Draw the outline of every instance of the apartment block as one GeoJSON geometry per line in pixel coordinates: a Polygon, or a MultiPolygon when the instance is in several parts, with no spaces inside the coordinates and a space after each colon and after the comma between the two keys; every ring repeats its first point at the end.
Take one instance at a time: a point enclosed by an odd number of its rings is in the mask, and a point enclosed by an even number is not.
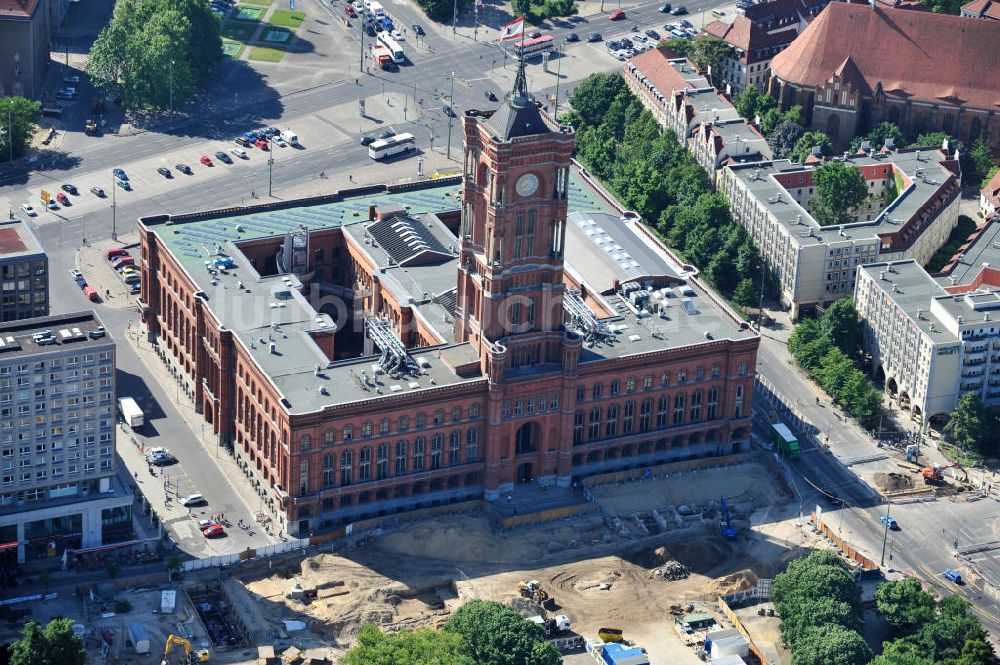
{"type": "Polygon", "coordinates": [[[59,557],[67,550],[78,550],[129,539],[132,535],[131,494],[116,477],[115,344],[92,311],[0,323],[0,555],[21,563],[59,557]]]}
{"type": "Polygon", "coordinates": [[[10,321],[48,315],[49,311],[48,272],[48,258],[37,239],[27,224],[18,219],[0,222],[0,321],[10,321]]]}

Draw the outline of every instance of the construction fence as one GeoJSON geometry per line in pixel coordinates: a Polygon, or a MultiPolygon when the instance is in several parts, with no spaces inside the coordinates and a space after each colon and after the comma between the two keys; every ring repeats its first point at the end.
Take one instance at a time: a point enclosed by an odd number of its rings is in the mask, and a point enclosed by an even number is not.
{"type": "Polygon", "coordinates": [[[755,643],[750,633],[739,618],[733,609],[732,610],[722,596],[718,600],[718,604],[721,611],[736,628],[748,641],[750,652],[757,658],[759,663],[766,664],[772,661],[766,657],[763,652],[755,643]]]}
{"type": "Polygon", "coordinates": [[[304,550],[310,546],[310,539],[292,539],[258,548],[249,548],[242,552],[226,555],[221,555],[186,561],[182,563],[182,569],[187,572],[214,567],[222,567],[231,565],[251,559],[267,557],[300,549],[304,550]]]}
{"type": "Polygon", "coordinates": [[[859,565],[864,573],[875,573],[879,571],[878,565],[872,560],[861,553],[855,548],[837,535],[821,519],[817,519],[817,515],[814,511],[811,515],[811,521],[816,524],[818,531],[830,540],[840,551],[845,556],[859,565]]]}
{"type": "Polygon", "coordinates": [[[683,461],[673,462],[589,476],[581,481],[584,488],[584,494],[591,502],[593,498],[587,490],[592,487],[604,484],[626,482],[645,479],[659,475],[695,470],[723,467],[760,459],[756,452],[748,452],[722,456],[715,456],[683,461]]]}

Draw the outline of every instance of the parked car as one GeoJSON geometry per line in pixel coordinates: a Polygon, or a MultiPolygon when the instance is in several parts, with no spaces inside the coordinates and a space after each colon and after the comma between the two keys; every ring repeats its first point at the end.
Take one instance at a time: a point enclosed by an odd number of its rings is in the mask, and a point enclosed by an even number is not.
{"type": "Polygon", "coordinates": [[[200,163],[206,166],[210,167],[214,166],[212,161],[207,155],[204,155],[199,158],[200,163]]]}
{"type": "Polygon", "coordinates": [[[105,197],[105,193],[103,189],[97,186],[90,188],[90,192],[97,196],[101,198],[105,197]]]}
{"type": "Polygon", "coordinates": [[[681,19],[679,22],[683,27],[688,28],[692,28],[694,27],[692,23],[687,19],[681,19]]]}
{"type": "Polygon", "coordinates": [[[578,42],[579,40],[579,36],[575,33],[568,33],[565,38],[566,43],[567,42],[578,42]]]}
{"type": "Polygon", "coordinates": [[[964,584],[964,581],[959,571],[955,570],[945,570],[942,574],[945,578],[954,583],[958,585],[964,584]]]}
{"type": "Polygon", "coordinates": [[[234,140],[237,145],[244,147],[248,147],[252,145],[252,142],[241,136],[234,139],[234,140]]]}
{"type": "Polygon", "coordinates": [[[27,203],[21,204],[22,210],[29,216],[33,217],[37,215],[37,213],[33,207],[33,206],[27,203]]]}
{"type": "Polygon", "coordinates": [[[268,144],[268,140],[262,139],[258,139],[254,144],[257,148],[265,152],[269,150],[268,144]]]}
{"type": "Polygon", "coordinates": [[[392,137],[396,135],[395,131],[391,129],[389,129],[384,131],[380,134],[380,138],[383,139],[387,139],[392,137]]]}
{"type": "Polygon", "coordinates": [[[47,203],[47,208],[50,210],[54,211],[59,209],[59,207],[55,198],[51,198],[47,203]]]}
{"type": "Polygon", "coordinates": [[[609,15],[609,20],[614,21],[621,20],[625,18],[625,12],[621,10],[618,10],[609,15]]]}
{"type": "Polygon", "coordinates": [[[120,256],[111,260],[111,267],[117,271],[126,266],[134,266],[136,261],[130,256],[120,256]]]}
{"type": "Polygon", "coordinates": [[[214,524],[206,528],[202,531],[203,535],[207,538],[212,538],[221,537],[225,535],[225,528],[218,524],[214,524]]]}
{"type": "Polygon", "coordinates": [[[150,463],[155,466],[164,466],[176,463],[176,458],[168,452],[164,453],[153,454],[149,456],[150,463]]]}
{"type": "Polygon", "coordinates": [[[390,32],[393,39],[398,42],[406,40],[400,31],[395,29],[390,32]]]}
{"type": "Polygon", "coordinates": [[[77,75],[68,75],[63,78],[63,83],[77,84],[81,83],[81,77],[77,75]]]}
{"type": "Polygon", "coordinates": [[[538,38],[542,36],[542,32],[536,30],[529,33],[529,37],[535,39],[533,38],[538,38]]]}
{"type": "Polygon", "coordinates": [[[172,174],[169,168],[165,167],[159,167],[156,172],[168,179],[172,177],[172,174]]]}
{"type": "Polygon", "coordinates": [[[487,90],[484,94],[487,99],[491,101],[498,101],[498,97],[497,96],[493,91],[489,90],[487,90]]]}
{"type": "Polygon", "coordinates": [[[885,525],[891,530],[900,530],[897,521],[893,518],[887,515],[880,516],[880,522],[885,525]]]}
{"type": "Polygon", "coordinates": [[[189,175],[193,174],[192,169],[187,164],[179,163],[175,165],[176,170],[182,173],[189,175]]]}
{"type": "Polygon", "coordinates": [[[244,160],[249,158],[247,152],[240,148],[232,148],[230,151],[231,153],[239,158],[244,160]]]}
{"type": "Polygon", "coordinates": [[[377,140],[375,136],[369,135],[362,135],[360,138],[360,144],[363,146],[367,146],[377,140]]]}
{"type": "Polygon", "coordinates": [[[651,28],[646,30],[645,31],[645,35],[654,40],[659,41],[661,38],[658,32],[651,28]]]}
{"type": "Polygon", "coordinates": [[[199,529],[203,531],[205,529],[214,525],[218,525],[217,521],[213,519],[203,519],[198,521],[198,525],[199,529]]]}
{"type": "Polygon", "coordinates": [[[68,196],[63,192],[56,192],[56,198],[61,205],[66,206],[71,205],[68,196]]]}
{"type": "Polygon", "coordinates": [[[450,117],[456,117],[456,115],[452,108],[449,105],[445,104],[447,105],[443,105],[442,109],[445,114],[450,117]]]}
{"type": "Polygon", "coordinates": [[[280,136],[275,136],[273,139],[273,143],[278,146],[282,148],[287,147],[287,142],[280,136]]]}
{"type": "Polygon", "coordinates": [[[112,169],[112,175],[119,180],[128,181],[129,179],[126,173],[123,169],[119,168],[114,168],[116,169],[112,169]]]}
{"type": "Polygon", "coordinates": [[[81,271],[74,268],[69,270],[70,275],[76,282],[80,288],[87,286],[87,283],[81,271]]]}
{"type": "Polygon", "coordinates": [[[83,287],[83,293],[90,301],[95,302],[99,302],[100,298],[97,290],[93,287],[88,285],[88,286],[83,287]]]}
{"type": "Polygon", "coordinates": [[[73,184],[66,183],[61,186],[61,189],[65,192],[72,195],[78,195],[78,189],[73,184]]]}
{"type": "Polygon", "coordinates": [[[105,251],[105,256],[106,260],[110,262],[119,257],[123,257],[130,256],[129,252],[122,248],[112,248],[105,251]]]}
{"type": "Polygon", "coordinates": [[[602,41],[602,35],[599,33],[592,33],[586,37],[586,41],[589,43],[596,43],[602,41]]]}
{"type": "Polygon", "coordinates": [[[683,6],[677,6],[670,11],[670,14],[676,16],[687,14],[688,10],[683,6]]]}
{"type": "Polygon", "coordinates": [[[227,164],[231,164],[232,160],[229,155],[222,151],[217,151],[214,156],[221,161],[227,164]]]}
{"type": "Polygon", "coordinates": [[[417,24],[414,24],[411,26],[415,34],[419,36],[422,36],[426,34],[424,30],[421,25],[417,24]]]}
{"type": "Polygon", "coordinates": [[[638,33],[632,35],[632,40],[638,43],[644,43],[647,41],[647,37],[644,34],[638,33]]]}
{"type": "Polygon", "coordinates": [[[658,11],[662,13],[668,13],[670,12],[672,8],[671,4],[667,3],[663,4],[658,7],[658,11]]]}
{"type": "Polygon", "coordinates": [[[181,503],[183,507],[188,507],[207,504],[207,502],[203,496],[203,495],[199,493],[195,493],[188,496],[183,499],[181,503]]]}
{"type": "Polygon", "coordinates": [[[121,179],[115,181],[116,186],[121,188],[126,191],[130,191],[131,189],[130,182],[127,180],[119,180],[121,179]]]}

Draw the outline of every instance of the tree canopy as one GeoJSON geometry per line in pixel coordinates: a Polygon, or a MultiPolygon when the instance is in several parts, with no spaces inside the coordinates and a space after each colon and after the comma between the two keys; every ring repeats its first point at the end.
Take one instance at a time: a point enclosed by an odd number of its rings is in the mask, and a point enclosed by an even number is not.
{"type": "Polygon", "coordinates": [[[854,138],[851,145],[852,151],[857,151],[861,146],[862,142],[866,140],[870,142],[871,149],[875,150],[879,150],[884,146],[887,139],[892,139],[896,148],[902,148],[905,144],[905,138],[903,133],[896,124],[887,121],[883,121],[871,129],[867,135],[854,138]]]}
{"type": "Polygon", "coordinates": [[[813,207],[813,215],[821,225],[831,225],[847,223],[854,221],[854,211],[866,201],[868,196],[867,184],[859,169],[851,165],[838,161],[823,163],[813,173],[813,182],[816,189],[816,202],[813,207]]]}
{"type": "Polygon", "coordinates": [[[859,632],[834,623],[828,623],[807,631],[793,648],[792,665],[866,665],[872,657],[872,652],[859,632]]]}
{"type": "MultiPolygon", "coordinates": [[[[419,5],[432,20],[449,23],[453,20],[455,9],[455,0],[417,0],[419,5]]],[[[457,0],[457,10],[460,14],[471,4],[471,0],[457,0]]]]}
{"type": "Polygon", "coordinates": [[[461,636],[455,634],[426,628],[392,633],[384,633],[375,626],[370,624],[363,626],[354,645],[340,661],[345,665],[397,665],[402,662],[411,665],[475,665],[475,661],[465,653],[461,636]]]}
{"type": "Polygon", "coordinates": [[[786,120],[776,126],[767,136],[767,142],[772,151],[774,158],[778,159],[789,157],[791,152],[805,132],[799,123],[786,120]]]}
{"type": "Polygon", "coordinates": [[[106,92],[117,95],[124,107],[164,109],[181,105],[192,97],[196,85],[211,75],[222,58],[219,22],[206,0],[121,0],[116,3],[112,20],[101,32],[91,49],[86,70],[96,86],[106,92]]]}
{"type": "Polygon", "coordinates": [[[544,631],[540,626],[526,620],[510,607],[498,602],[475,599],[465,603],[449,618],[443,630],[461,637],[464,642],[466,652],[473,660],[476,665],[561,665],[562,655],[556,647],[545,639],[544,631]]]}
{"type": "Polygon", "coordinates": [[[909,633],[934,617],[936,603],[933,597],[922,589],[920,581],[912,576],[884,583],[878,586],[875,594],[876,608],[897,635],[909,633]]]}
{"type": "Polygon", "coordinates": [[[22,156],[26,153],[31,140],[37,128],[37,123],[41,116],[40,104],[23,97],[13,96],[0,97],[0,124],[5,129],[0,139],[0,161],[22,156]],[[13,151],[11,152],[11,142],[13,142],[13,151]],[[8,128],[8,120],[12,127],[8,128]]]}
{"type": "Polygon", "coordinates": [[[996,435],[1000,422],[1000,410],[988,407],[976,392],[966,392],[959,399],[955,409],[951,413],[944,429],[953,442],[965,451],[987,457],[993,457],[1000,453],[1000,442],[996,435]]]}
{"type": "Polygon", "coordinates": [[[86,653],[81,639],[74,634],[72,628],[74,622],[66,617],[50,620],[43,630],[36,621],[30,621],[23,627],[20,638],[9,646],[10,665],[51,665],[55,663],[62,665],[86,665],[86,653]]]}
{"type": "Polygon", "coordinates": [[[702,71],[707,73],[711,69],[713,79],[716,84],[720,82],[724,59],[732,48],[722,40],[703,33],[690,42],[690,46],[685,55],[702,71]]]}
{"type": "Polygon", "coordinates": [[[804,162],[812,153],[814,147],[819,147],[822,156],[829,157],[833,155],[833,145],[829,138],[825,133],[817,131],[806,131],[798,140],[788,155],[789,159],[794,162],[804,162]]]}

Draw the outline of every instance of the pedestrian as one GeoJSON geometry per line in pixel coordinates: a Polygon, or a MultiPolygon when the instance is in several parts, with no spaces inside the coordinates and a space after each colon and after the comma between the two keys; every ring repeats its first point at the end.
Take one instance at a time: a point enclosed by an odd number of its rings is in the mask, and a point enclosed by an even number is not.
{"type": "Polygon", "coordinates": [[[349,174],[349,181],[352,182],[353,182],[353,175],[351,174],[349,174]]]}
{"type": "Polygon", "coordinates": [[[512,503],[512,495],[508,494],[506,498],[507,500],[508,505],[511,505],[512,503]]]}

